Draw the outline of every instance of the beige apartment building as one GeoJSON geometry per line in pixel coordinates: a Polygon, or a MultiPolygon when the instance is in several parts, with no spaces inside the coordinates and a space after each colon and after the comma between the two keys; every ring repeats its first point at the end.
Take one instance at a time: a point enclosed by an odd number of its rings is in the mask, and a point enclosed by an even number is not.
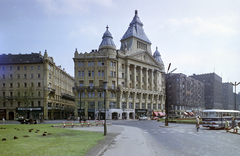
{"type": "Polygon", "coordinates": [[[120,49],[116,49],[112,35],[107,27],[98,50],[93,50],[89,53],[85,52],[85,53],[80,52],[76,49],[73,60],[74,60],[75,76],[75,85],[74,89],[76,110],[75,111],[75,116],[80,116],[89,119],[114,119],[134,119],[144,115],[145,116],[149,116],[153,114],[153,112],[164,112],[165,104],[165,72],[164,65],[157,47],[153,55],[151,51],[151,43],[143,29],[143,24],[139,19],[137,11],[135,11],[135,15],[121,41],[121,45],[120,49]],[[107,89],[105,94],[103,87],[103,82],[107,82],[107,89]],[[105,115],[104,108],[104,97],[106,100],[106,105],[107,109],[105,115]]]}
{"type": "Polygon", "coordinates": [[[41,117],[45,119],[54,119],[67,118],[69,114],[74,113],[75,104],[75,100],[74,95],[72,91],[72,87],[74,86],[74,78],[68,74],[66,72],[61,66],[56,66],[53,58],[48,56],[47,52],[46,50],[43,57],[41,52],[37,53],[25,54],[4,54],[0,55],[0,119],[4,118],[8,120],[12,120],[21,116],[36,118],[41,117]]]}

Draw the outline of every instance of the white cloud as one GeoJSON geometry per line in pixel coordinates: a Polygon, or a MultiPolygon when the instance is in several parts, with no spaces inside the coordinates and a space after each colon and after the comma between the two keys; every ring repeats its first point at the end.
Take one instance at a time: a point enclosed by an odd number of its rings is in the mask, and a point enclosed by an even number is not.
{"type": "Polygon", "coordinates": [[[96,4],[103,7],[110,7],[114,6],[114,3],[111,1],[113,0],[37,0],[38,3],[43,6],[43,7],[47,14],[67,15],[76,15],[80,13],[83,13],[90,12],[90,10],[93,4],[96,4]]]}
{"type": "Polygon", "coordinates": [[[240,21],[234,18],[235,17],[231,17],[221,16],[223,17],[208,19],[204,19],[200,17],[190,18],[183,18],[179,20],[177,19],[169,19],[166,23],[171,29],[171,31],[188,31],[192,34],[196,36],[203,35],[211,36],[216,35],[225,35],[229,36],[234,35],[239,33],[239,29],[236,26],[236,22],[238,22],[240,21]]]}

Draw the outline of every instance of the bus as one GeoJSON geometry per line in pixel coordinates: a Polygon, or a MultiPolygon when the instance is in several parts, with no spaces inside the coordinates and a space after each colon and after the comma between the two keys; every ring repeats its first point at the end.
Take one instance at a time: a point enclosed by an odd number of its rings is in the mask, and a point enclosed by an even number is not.
{"type": "Polygon", "coordinates": [[[202,113],[202,126],[205,127],[209,127],[211,129],[220,128],[224,128],[225,124],[225,120],[226,118],[229,122],[229,124],[231,127],[232,117],[237,118],[238,122],[240,119],[240,111],[236,110],[226,110],[212,109],[210,110],[204,110],[202,113]]]}

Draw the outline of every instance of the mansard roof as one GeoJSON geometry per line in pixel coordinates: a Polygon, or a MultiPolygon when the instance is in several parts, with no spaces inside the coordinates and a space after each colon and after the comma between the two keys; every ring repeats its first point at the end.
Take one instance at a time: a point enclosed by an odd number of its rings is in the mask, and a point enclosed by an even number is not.
{"type": "Polygon", "coordinates": [[[29,54],[15,54],[17,55],[7,54],[9,55],[4,54],[0,55],[0,64],[19,64],[36,63],[43,63],[43,58],[41,54],[37,53],[33,53],[29,54]]]}
{"type": "Polygon", "coordinates": [[[128,38],[133,36],[142,40],[146,42],[151,43],[147,36],[146,35],[143,28],[143,24],[140,20],[138,16],[138,13],[136,9],[135,14],[135,15],[133,19],[128,28],[128,29],[123,36],[121,40],[121,41],[128,38]]]}

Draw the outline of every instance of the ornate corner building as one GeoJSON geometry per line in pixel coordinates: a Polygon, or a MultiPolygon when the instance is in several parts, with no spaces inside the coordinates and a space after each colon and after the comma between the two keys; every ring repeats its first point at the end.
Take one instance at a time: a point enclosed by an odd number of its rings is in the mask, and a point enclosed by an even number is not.
{"type": "Polygon", "coordinates": [[[75,111],[75,116],[83,116],[87,119],[114,119],[134,119],[142,115],[149,116],[155,111],[164,111],[165,106],[165,73],[164,64],[161,58],[161,56],[157,48],[153,55],[151,51],[151,43],[144,31],[143,24],[139,19],[137,11],[135,11],[135,15],[128,28],[121,40],[121,46],[119,50],[115,46],[112,35],[107,26],[105,33],[104,33],[98,50],[92,50],[91,52],[79,53],[77,49],[76,49],[73,60],[74,61],[75,77],[75,85],[74,89],[76,110],[75,111]],[[105,94],[102,84],[107,81],[107,87],[105,94]],[[105,115],[104,108],[104,99],[106,99],[106,104],[107,110],[105,115]]]}
{"type": "Polygon", "coordinates": [[[27,118],[39,118],[40,116],[45,119],[50,119],[54,118],[58,119],[65,118],[71,113],[73,113],[75,108],[74,95],[72,89],[74,85],[74,78],[65,72],[65,70],[60,68],[62,66],[56,66],[54,62],[53,58],[48,56],[47,52],[46,50],[43,57],[39,51],[39,53],[23,54],[19,54],[15,55],[11,54],[5,55],[7,54],[0,55],[0,119],[4,118],[8,120],[12,120],[20,116],[25,116],[25,114],[27,118]]]}

